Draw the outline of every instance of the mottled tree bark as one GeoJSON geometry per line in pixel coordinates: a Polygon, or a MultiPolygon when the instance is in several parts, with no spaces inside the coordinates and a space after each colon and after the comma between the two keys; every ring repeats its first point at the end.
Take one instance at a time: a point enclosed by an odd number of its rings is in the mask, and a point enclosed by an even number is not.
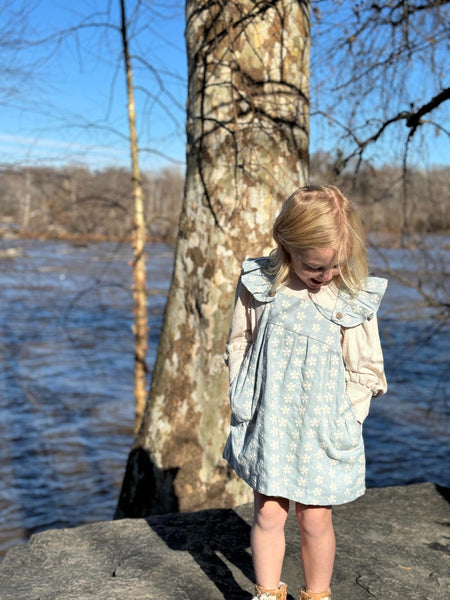
{"type": "Polygon", "coordinates": [[[187,177],[173,276],[151,389],[142,426],[129,458],[117,516],[135,516],[168,511],[232,506],[250,499],[249,489],[232,474],[221,456],[227,433],[229,420],[228,383],[223,357],[241,261],[247,256],[258,256],[271,246],[271,225],[283,198],[306,180],[308,155],[309,2],[287,0],[261,1],[247,0],[188,0],[186,5],[189,82],[187,116],[187,177]]]}

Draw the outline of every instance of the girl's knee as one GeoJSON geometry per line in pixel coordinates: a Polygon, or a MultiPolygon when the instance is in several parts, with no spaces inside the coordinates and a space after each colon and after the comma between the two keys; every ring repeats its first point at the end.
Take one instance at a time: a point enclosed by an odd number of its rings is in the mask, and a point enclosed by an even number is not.
{"type": "Polygon", "coordinates": [[[299,527],[302,534],[311,537],[320,537],[325,533],[332,529],[332,518],[331,507],[314,507],[297,504],[296,507],[296,514],[299,527]]]}
{"type": "Polygon", "coordinates": [[[284,528],[288,513],[289,507],[289,502],[284,499],[265,496],[257,493],[255,497],[254,524],[266,530],[277,529],[284,528]]]}

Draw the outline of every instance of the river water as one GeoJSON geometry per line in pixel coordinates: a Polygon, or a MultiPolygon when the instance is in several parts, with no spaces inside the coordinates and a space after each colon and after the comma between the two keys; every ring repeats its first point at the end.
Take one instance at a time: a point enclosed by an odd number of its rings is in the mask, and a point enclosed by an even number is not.
{"type": "MultiPolygon", "coordinates": [[[[133,358],[131,275],[131,250],[127,244],[95,243],[80,246],[58,241],[0,240],[0,482],[0,559],[10,547],[24,541],[34,532],[112,518],[133,436],[134,405],[132,376],[133,358]]],[[[449,326],[420,305],[420,295],[392,278],[379,314],[389,388],[388,394],[372,402],[371,414],[364,426],[367,455],[367,484],[371,487],[429,481],[450,487],[449,456],[449,326]]],[[[396,249],[382,250],[399,274],[414,278],[419,271],[427,289],[439,284],[442,294],[447,294],[450,239],[437,236],[427,238],[427,265],[422,254],[396,249]]],[[[148,248],[150,331],[149,365],[153,367],[172,268],[173,246],[154,244],[148,248]]],[[[372,250],[371,261],[382,275],[384,258],[372,250]]]]}

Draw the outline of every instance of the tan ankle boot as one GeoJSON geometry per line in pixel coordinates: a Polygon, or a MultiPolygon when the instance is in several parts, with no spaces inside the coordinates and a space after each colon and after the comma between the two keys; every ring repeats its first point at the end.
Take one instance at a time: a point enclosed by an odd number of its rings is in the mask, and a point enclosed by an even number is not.
{"type": "Polygon", "coordinates": [[[287,589],[286,584],[280,582],[279,588],[275,589],[269,589],[256,585],[256,595],[253,600],[287,600],[287,589]]]}
{"type": "Polygon", "coordinates": [[[330,588],[327,592],[315,593],[310,590],[305,590],[305,588],[302,588],[300,595],[300,600],[331,600],[331,591],[330,588]]]}

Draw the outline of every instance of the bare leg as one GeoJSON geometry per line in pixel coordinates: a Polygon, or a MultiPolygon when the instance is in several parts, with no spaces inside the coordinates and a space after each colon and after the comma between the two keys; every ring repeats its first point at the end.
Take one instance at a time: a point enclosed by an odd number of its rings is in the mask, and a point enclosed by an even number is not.
{"type": "Polygon", "coordinates": [[[296,514],[301,533],[301,552],[306,588],[311,591],[318,593],[327,591],[330,585],[333,569],[335,554],[335,538],[332,520],[331,507],[307,506],[296,503],[296,514]]]}
{"type": "Polygon", "coordinates": [[[256,581],[259,586],[269,589],[275,589],[279,586],[285,550],[285,541],[284,528],[289,508],[289,500],[281,498],[265,496],[254,491],[254,517],[251,536],[252,555],[256,581]]]}

